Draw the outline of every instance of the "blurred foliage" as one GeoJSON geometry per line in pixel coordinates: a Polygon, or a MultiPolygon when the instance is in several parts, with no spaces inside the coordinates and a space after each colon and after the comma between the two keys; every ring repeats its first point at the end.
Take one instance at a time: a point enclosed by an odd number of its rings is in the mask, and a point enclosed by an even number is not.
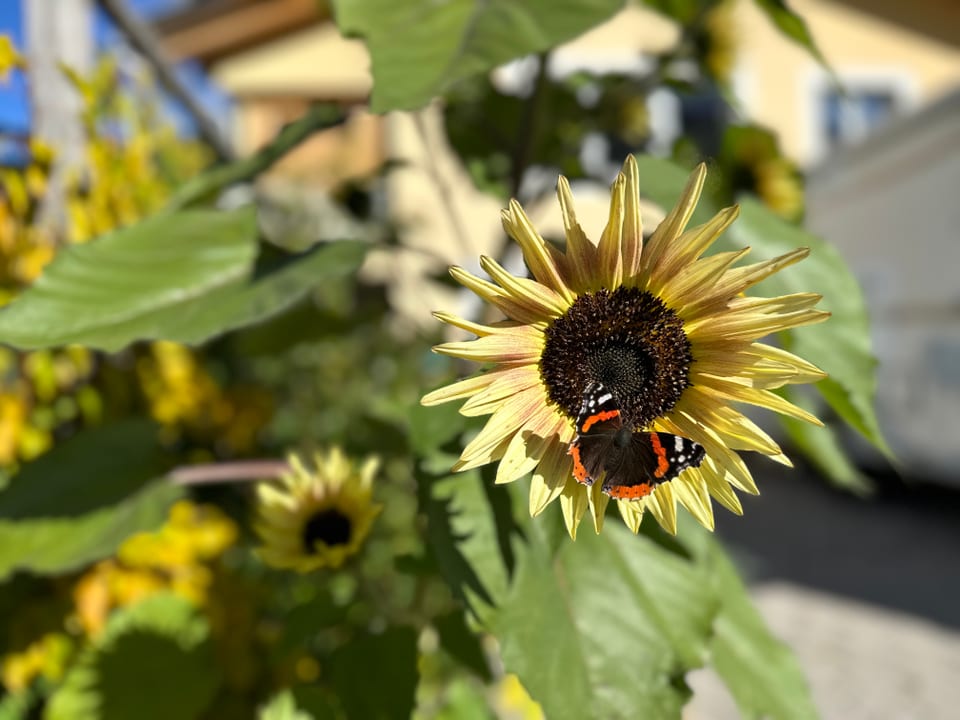
{"type": "MultiPolygon", "coordinates": [[[[410,330],[391,303],[389,289],[359,270],[376,238],[376,252],[400,252],[397,229],[382,200],[391,169],[334,191],[326,202],[367,232],[290,243],[261,227],[255,206],[227,208],[230,188],[254,180],[304,139],[344,120],[340,109],[316,105],[249,159],[204,170],[210,153],[168,127],[149,80],[131,77],[107,56],[90,77],[69,74],[84,103],[86,161],[68,175],[68,221],[60,228],[38,222],[58,150],[33,137],[26,167],[0,169],[0,302],[0,333],[11,348],[0,348],[0,611],[0,718],[395,718],[678,717],[690,695],[685,673],[709,664],[725,682],[746,717],[807,718],[816,715],[796,661],[765,627],[720,545],[690,523],[673,539],[646,522],[637,538],[617,526],[569,543],[557,516],[530,519],[518,496],[478,470],[451,479],[448,468],[478,425],[449,407],[422,409],[418,397],[459,373],[455,363],[428,352],[438,336],[410,330]],[[355,458],[380,458],[374,498],[384,508],[361,547],[342,567],[303,575],[270,567],[256,551],[256,499],[247,481],[255,458],[277,458],[336,446],[355,458]],[[184,480],[195,469],[212,473],[205,482],[184,480]]],[[[813,334],[782,339],[832,372],[822,395],[845,421],[882,446],[872,409],[873,369],[860,290],[834,251],[798,226],[803,214],[803,178],[780,150],[775,132],[736,120],[726,100],[737,49],[750,41],[732,25],[732,0],[650,0],[644,4],[674,21],[676,46],[642,59],[638,73],[554,72],[552,50],[620,9],[620,0],[397,2],[333,2],[341,30],[363,37],[373,55],[373,111],[419,107],[440,95],[448,140],[479,189],[502,199],[536,200],[553,191],[557,173],[605,186],[626,153],[666,152],[674,162],[640,156],[644,193],[663,206],[676,199],[683,166],[705,157],[717,170],[701,213],[741,198],[744,216],[730,238],[764,258],[801,243],[817,250],[795,281],[824,293],[836,318],[813,334]],[[665,147],[651,122],[651,97],[667,97],[681,108],[685,126],[665,147]]],[[[861,481],[828,429],[795,431],[798,446],[825,458],[824,471],[848,487],[861,481]]],[[[789,37],[819,56],[802,21],[780,2],[756,2],[789,37]]],[[[288,542],[295,552],[323,533],[316,517],[298,517],[288,542]]],[[[10,42],[0,37],[0,75],[24,65],[10,42]]]]}

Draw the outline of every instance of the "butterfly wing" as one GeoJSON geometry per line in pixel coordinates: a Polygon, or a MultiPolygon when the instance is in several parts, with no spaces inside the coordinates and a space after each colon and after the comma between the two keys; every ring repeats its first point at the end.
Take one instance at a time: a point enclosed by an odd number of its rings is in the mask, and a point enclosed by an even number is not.
{"type": "Polygon", "coordinates": [[[648,431],[638,431],[633,433],[628,447],[618,454],[611,455],[602,489],[607,494],[616,499],[637,499],[650,495],[658,485],[673,479],[688,468],[699,466],[705,456],[705,449],[696,442],[678,435],[648,431]]]}

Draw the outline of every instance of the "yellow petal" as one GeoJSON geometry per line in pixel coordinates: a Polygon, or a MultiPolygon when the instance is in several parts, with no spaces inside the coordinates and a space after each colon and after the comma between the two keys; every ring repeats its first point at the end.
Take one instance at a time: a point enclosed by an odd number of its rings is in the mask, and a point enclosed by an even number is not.
{"type": "Polygon", "coordinates": [[[690,468],[682,473],[681,476],[671,482],[676,499],[687,509],[702,526],[712,531],[714,527],[714,516],[708,490],[704,479],[697,468],[690,468]]]}
{"type": "Polygon", "coordinates": [[[599,267],[595,269],[600,275],[602,286],[610,289],[615,288],[621,284],[623,279],[623,267],[621,253],[621,246],[624,216],[624,194],[626,181],[624,175],[619,173],[612,187],[608,222],[601,236],[598,246],[598,259],[599,267]]]}
{"type": "Polygon", "coordinates": [[[572,476],[572,460],[567,453],[568,443],[554,438],[544,451],[542,458],[532,477],[529,498],[530,513],[532,517],[539,515],[548,505],[560,495],[567,482],[572,476]]]}
{"type": "Polygon", "coordinates": [[[689,177],[681,198],[656,229],[644,247],[642,263],[647,274],[650,270],[663,263],[670,264],[670,257],[676,250],[675,241],[683,231],[694,211],[701,193],[706,174],[706,167],[701,162],[689,177]]]}
{"type": "Polygon", "coordinates": [[[682,270],[696,261],[720,236],[739,215],[739,206],[734,206],[720,211],[710,221],[685,232],[675,240],[670,252],[664,252],[657,259],[656,264],[651,267],[649,273],[649,288],[654,292],[682,270]]]}
{"type": "Polygon", "coordinates": [[[597,249],[586,236],[576,218],[572,196],[567,178],[561,176],[558,181],[557,192],[564,224],[566,240],[565,260],[566,264],[565,273],[573,285],[573,289],[579,292],[598,289],[600,285],[599,278],[595,276],[597,249]]]}
{"type": "Polygon", "coordinates": [[[546,438],[521,430],[514,435],[507,448],[498,466],[495,480],[495,484],[503,484],[511,482],[521,477],[531,471],[538,465],[552,438],[546,438]]]}
{"type": "Polygon", "coordinates": [[[646,498],[644,504],[664,530],[675,536],[677,528],[677,521],[675,500],[671,483],[665,483],[657,487],[651,495],[646,498]]]}
{"type": "Polygon", "coordinates": [[[537,366],[532,364],[507,368],[497,373],[497,377],[489,384],[474,395],[461,407],[460,412],[467,416],[477,416],[491,413],[497,410],[505,400],[519,393],[540,385],[541,381],[537,366]]]}
{"type": "Polygon", "coordinates": [[[525,326],[517,328],[469,341],[444,343],[433,347],[434,352],[477,362],[516,363],[537,363],[543,348],[544,336],[538,329],[525,326]]]}
{"type": "Polygon", "coordinates": [[[599,535],[602,530],[606,508],[611,498],[602,492],[602,482],[597,482],[588,490],[587,497],[594,525],[595,532],[599,535]]]}
{"type": "Polygon", "coordinates": [[[420,401],[423,406],[433,406],[451,401],[470,397],[487,387],[501,375],[502,371],[492,371],[463,380],[437,389],[423,396],[420,401]]]}
{"type": "Polygon", "coordinates": [[[574,294],[567,286],[545,242],[536,230],[523,209],[515,200],[510,200],[509,210],[502,213],[502,219],[506,232],[516,240],[521,247],[524,259],[534,278],[543,285],[560,295],[568,306],[574,301],[574,294]]]}
{"type": "Polygon", "coordinates": [[[514,276],[493,259],[487,256],[481,256],[480,261],[481,267],[513,298],[519,301],[530,303],[543,311],[544,316],[551,318],[560,317],[569,307],[570,303],[561,296],[546,286],[534,280],[514,276]]]}
{"type": "Polygon", "coordinates": [[[643,246],[642,221],[639,203],[639,173],[636,158],[632,154],[627,157],[622,170],[622,174],[625,178],[624,201],[624,214],[621,244],[622,269],[624,279],[631,279],[636,277],[640,271],[643,246]]]}
{"type": "Polygon", "coordinates": [[[492,283],[474,276],[462,268],[456,267],[450,267],[450,274],[456,281],[473,292],[486,301],[499,309],[509,318],[526,324],[543,326],[549,321],[550,317],[544,308],[527,298],[519,298],[511,296],[507,291],[492,283]]]}
{"type": "Polygon", "coordinates": [[[587,496],[587,488],[572,478],[568,479],[560,495],[560,501],[566,527],[572,540],[576,539],[577,530],[588,505],[587,496]]]}
{"type": "Polygon", "coordinates": [[[643,517],[644,508],[642,504],[637,502],[621,500],[617,502],[618,509],[625,524],[634,534],[638,534],[643,517]]]}

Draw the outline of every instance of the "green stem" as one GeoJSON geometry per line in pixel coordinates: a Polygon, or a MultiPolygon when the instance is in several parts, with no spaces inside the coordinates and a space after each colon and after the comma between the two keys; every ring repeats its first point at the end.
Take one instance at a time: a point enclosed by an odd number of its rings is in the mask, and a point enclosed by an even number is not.
{"type": "Polygon", "coordinates": [[[267,169],[314,133],[343,123],[346,118],[341,109],[328,105],[314,105],[299,119],[285,126],[272,142],[248,158],[213,168],[187,183],[172,197],[167,206],[167,211],[175,211],[201,202],[230,186],[252,179],[267,169]]]}

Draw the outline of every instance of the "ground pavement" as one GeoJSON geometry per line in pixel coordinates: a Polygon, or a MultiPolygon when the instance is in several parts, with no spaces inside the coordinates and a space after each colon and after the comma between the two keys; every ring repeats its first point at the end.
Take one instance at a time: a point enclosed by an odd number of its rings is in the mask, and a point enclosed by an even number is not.
{"type": "MultiPolygon", "coordinates": [[[[884,481],[876,498],[864,501],[832,491],[803,470],[787,473],[756,467],[761,497],[744,499],[745,516],[739,519],[719,509],[717,532],[745,570],[757,605],[775,632],[794,649],[810,681],[817,706],[825,720],[960,720],[960,485],[951,490],[926,484],[907,486],[893,478],[884,481]]],[[[684,714],[686,720],[732,720],[741,717],[720,682],[706,671],[689,677],[696,695],[684,714]]]]}

